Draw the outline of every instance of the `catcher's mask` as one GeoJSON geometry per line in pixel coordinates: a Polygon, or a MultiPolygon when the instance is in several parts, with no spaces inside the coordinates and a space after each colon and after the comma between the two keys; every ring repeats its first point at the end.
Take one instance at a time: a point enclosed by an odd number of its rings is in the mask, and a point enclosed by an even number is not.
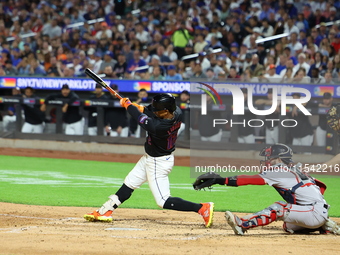
{"type": "Polygon", "coordinates": [[[293,153],[292,149],[286,145],[284,144],[276,144],[271,146],[263,148],[259,155],[265,157],[265,160],[261,160],[261,165],[264,164],[266,168],[271,166],[271,164],[270,163],[272,159],[280,158],[284,164],[288,165],[294,162],[292,160],[293,153]]]}

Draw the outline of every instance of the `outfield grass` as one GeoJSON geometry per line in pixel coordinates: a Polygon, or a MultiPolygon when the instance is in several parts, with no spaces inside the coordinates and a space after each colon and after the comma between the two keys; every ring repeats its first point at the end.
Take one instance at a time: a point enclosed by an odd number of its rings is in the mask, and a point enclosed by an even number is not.
{"type": "MultiPolygon", "coordinates": [[[[108,196],[114,193],[121,185],[127,173],[133,168],[134,164],[128,163],[117,163],[77,160],[6,156],[0,156],[0,201],[5,202],[40,205],[67,206],[82,206],[99,207],[106,201],[108,196]]],[[[268,186],[256,186],[230,187],[214,186],[212,191],[194,191],[191,184],[194,180],[190,178],[189,167],[175,167],[169,176],[171,184],[171,190],[172,196],[178,196],[194,202],[204,202],[211,201],[215,202],[216,210],[221,211],[227,210],[245,212],[253,212],[260,210],[281,198],[275,190],[268,186]]],[[[318,176],[328,187],[324,197],[331,206],[330,215],[340,217],[340,208],[338,195],[340,191],[340,177],[318,176]]],[[[141,188],[133,193],[132,197],[121,206],[127,208],[143,208],[158,209],[147,184],[143,184],[141,188]]]]}

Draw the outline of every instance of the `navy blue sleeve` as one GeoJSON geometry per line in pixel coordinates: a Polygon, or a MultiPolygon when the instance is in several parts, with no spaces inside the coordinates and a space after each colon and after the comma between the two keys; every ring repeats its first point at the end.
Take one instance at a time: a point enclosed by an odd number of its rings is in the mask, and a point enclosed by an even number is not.
{"type": "Polygon", "coordinates": [[[155,131],[155,126],[154,119],[145,114],[140,112],[138,109],[138,108],[131,104],[127,109],[128,113],[133,117],[142,128],[151,133],[154,133],[155,131]]]}

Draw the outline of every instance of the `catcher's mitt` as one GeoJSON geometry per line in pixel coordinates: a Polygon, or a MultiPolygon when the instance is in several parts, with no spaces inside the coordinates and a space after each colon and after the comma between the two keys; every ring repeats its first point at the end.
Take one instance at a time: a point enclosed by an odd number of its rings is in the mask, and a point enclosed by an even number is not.
{"type": "Polygon", "coordinates": [[[339,123],[340,117],[340,104],[336,104],[338,105],[331,107],[327,114],[327,123],[329,126],[331,128],[338,133],[339,136],[340,134],[340,127],[339,123]]]}
{"type": "Polygon", "coordinates": [[[225,182],[225,178],[221,177],[220,175],[213,172],[208,172],[210,173],[206,173],[199,176],[193,184],[193,188],[196,190],[200,190],[206,188],[211,188],[211,186],[215,184],[219,184],[224,185],[225,182]]]}

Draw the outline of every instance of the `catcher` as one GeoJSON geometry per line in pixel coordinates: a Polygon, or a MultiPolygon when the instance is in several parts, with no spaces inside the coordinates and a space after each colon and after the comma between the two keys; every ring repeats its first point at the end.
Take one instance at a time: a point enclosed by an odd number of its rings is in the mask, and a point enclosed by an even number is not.
{"type": "MultiPolygon", "coordinates": [[[[293,153],[291,148],[283,144],[276,144],[265,148],[260,152],[260,156],[264,156],[265,158],[261,173],[256,175],[241,175],[225,178],[213,172],[207,173],[198,177],[193,186],[197,190],[217,184],[237,187],[244,185],[263,185],[267,184],[276,189],[285,201],[278,201],[264,209],[256,213],[241,218],[227,211],[225,215],[227,221],[236,235],[243,235],[248,229],[267,225],[275,221],[280,220],[284,221],[283,228],[287,233],[307,233],[315,231],[320,231],[320,233],[327,233],[340,234],[340,229],[335,222],[328,218],[328,210],[330,207],[325,200],[323,196],[326,189],[326,185],[320,181],[310,176],[301,169],[301,164],[293,165],[292,157],[293,153]]],[[[326,163],[333,164],[332,160],[326,163]]]]}

